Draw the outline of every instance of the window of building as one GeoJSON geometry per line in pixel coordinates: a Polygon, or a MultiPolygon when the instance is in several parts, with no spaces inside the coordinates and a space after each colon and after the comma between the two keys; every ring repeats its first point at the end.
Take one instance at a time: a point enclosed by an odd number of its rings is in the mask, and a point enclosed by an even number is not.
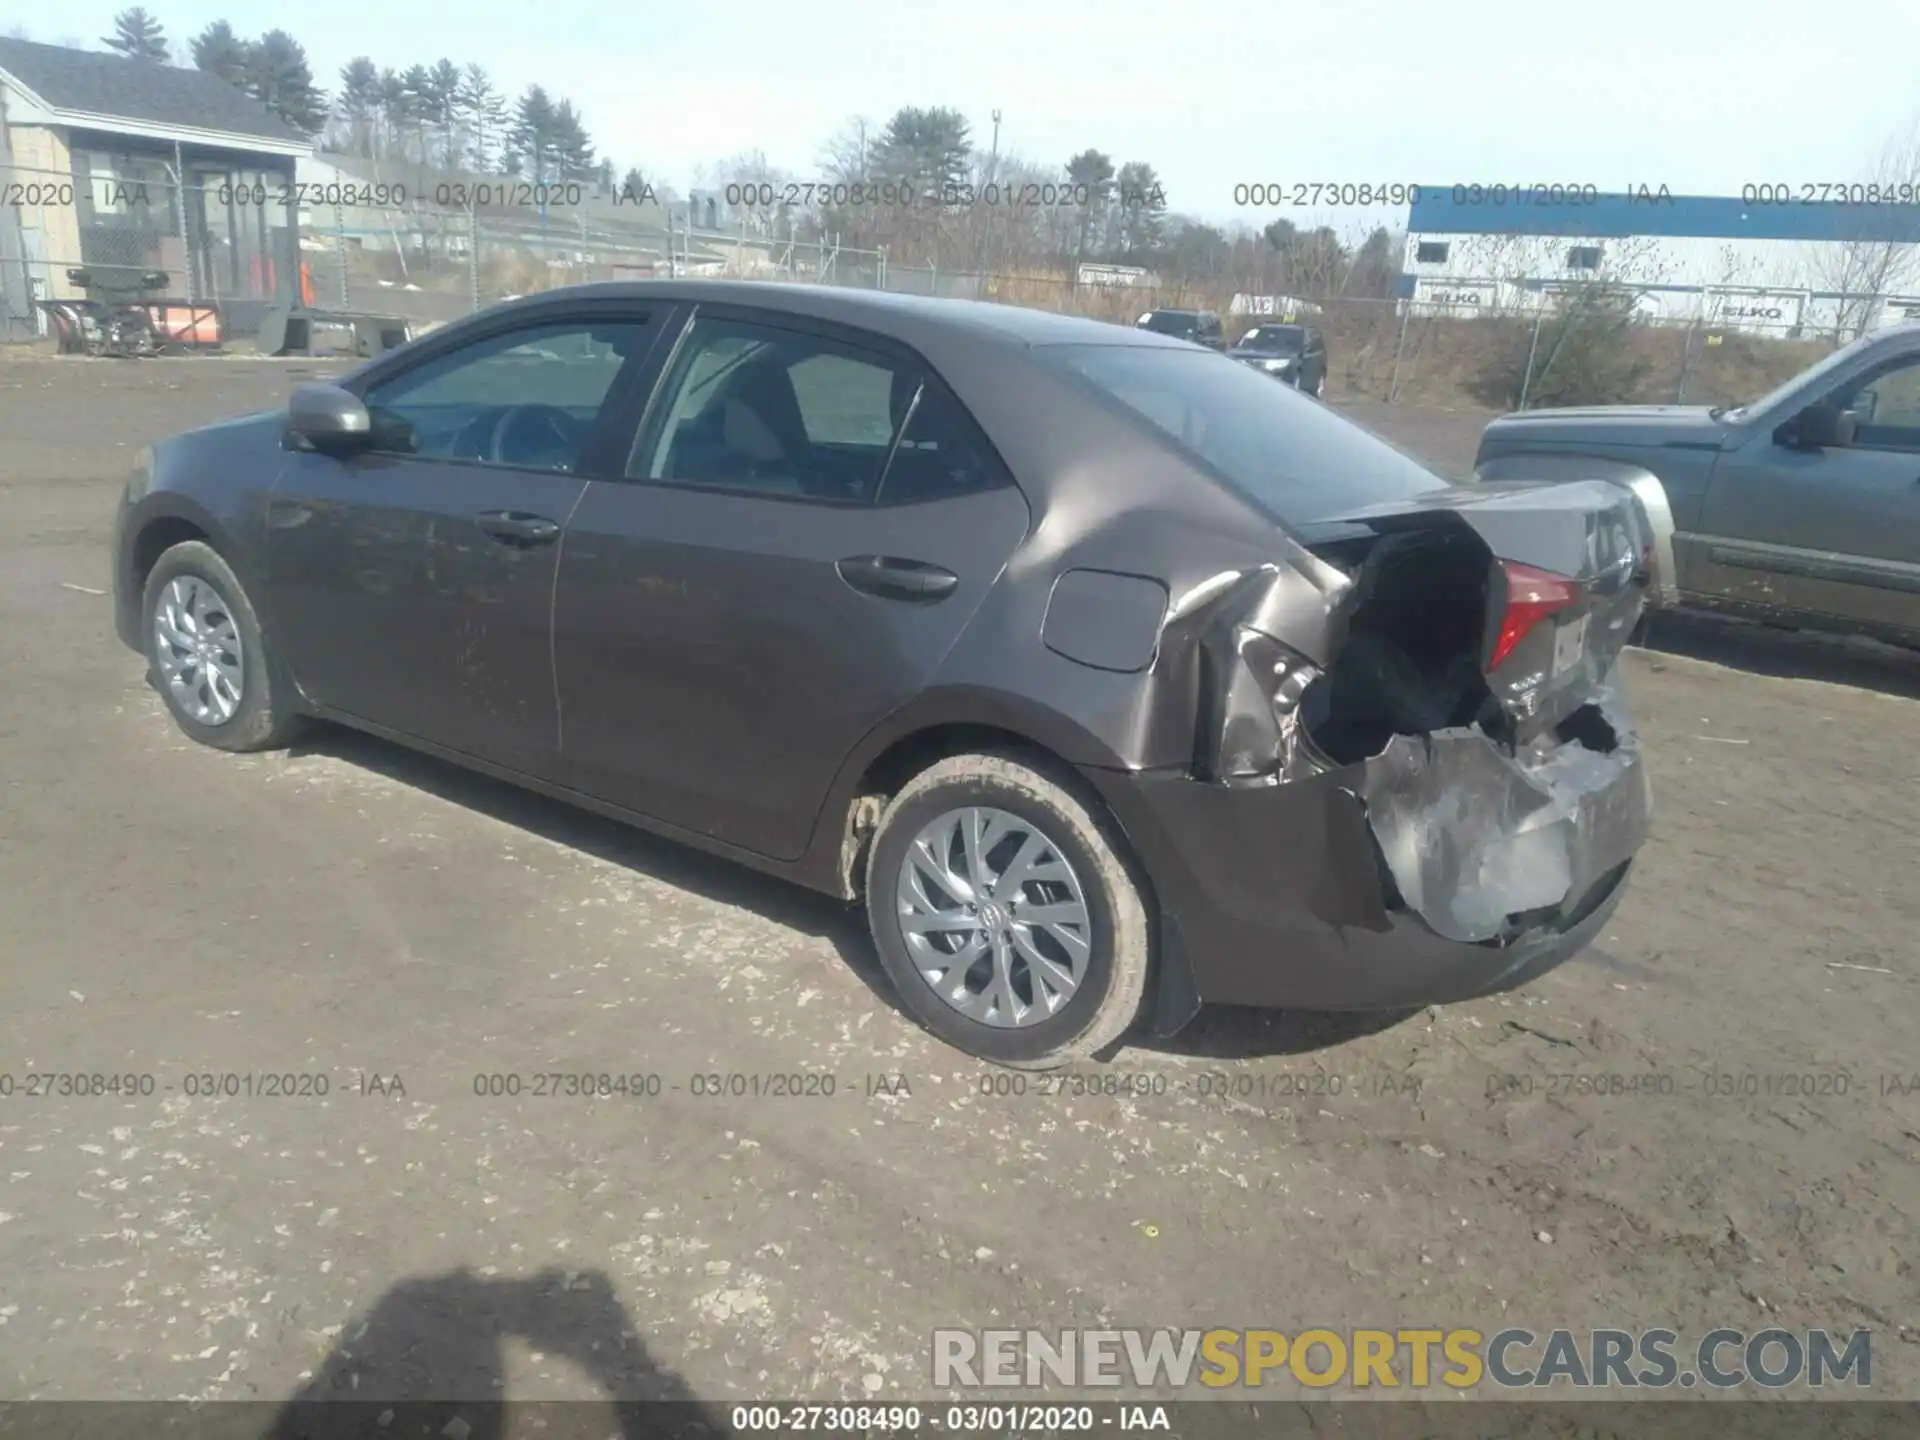
{"type": "Polygon", "coordinates": [[[1601,246],[1570,246],[1567,257],[1567,266],[1568,270],[1591,271],[1600,269],[1601,257],[1601,246]]]}
{"type": "Polygon", "coordinates": [[[165,162],[155,158],[100,151],[82,151],[76,170],[84,168],[86,180],[84,192],[92,210],[84,219],[92,223],[122,222],[167,235],[179,234],[174,214],[172,176],[165,162]]]}
{"type": "Polygon", "coordinates": [[[1416,248],[1416,264],[1445,264],[1449,255],[1450,245],[1445,242],[1421,241],[1416,248]]]}

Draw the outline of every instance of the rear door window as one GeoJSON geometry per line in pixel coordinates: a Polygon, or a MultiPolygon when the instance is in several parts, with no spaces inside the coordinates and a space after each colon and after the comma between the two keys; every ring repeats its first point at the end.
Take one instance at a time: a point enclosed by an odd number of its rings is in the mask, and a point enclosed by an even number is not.
{"type": "Polygon", "coordinates": [[[627,467],[628,478],[828,502],[871,502],[892,449],[893,437],[919,384],[917,373],[886,356],[818,334],[742,321],[700,318],[693,323],[666,378],[654,418],[637,439],[627,467]]]}

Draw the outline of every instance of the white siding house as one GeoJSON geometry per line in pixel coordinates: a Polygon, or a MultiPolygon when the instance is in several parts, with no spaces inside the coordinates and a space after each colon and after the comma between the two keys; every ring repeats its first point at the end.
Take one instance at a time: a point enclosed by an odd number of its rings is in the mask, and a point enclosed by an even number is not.
{"type": "Polygon", "coordinates": [[[1857,330],[1903,316],[1920,287],[1920,207],[1801,201],[1569,191],[1565,194],[1424,186],[1410,211],[1399,295],[1418,312],[1460,314],[1530,309],[1568,288],[1601,282],[1621,289],[1649,319],[1783,335],[1857,330]]]}

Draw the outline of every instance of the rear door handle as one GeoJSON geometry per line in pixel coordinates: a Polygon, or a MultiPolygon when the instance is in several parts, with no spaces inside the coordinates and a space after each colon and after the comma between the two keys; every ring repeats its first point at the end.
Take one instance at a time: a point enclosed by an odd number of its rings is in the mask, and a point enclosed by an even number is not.
{"type": "Polygon", "coordinates": [[[525,547],[550,543],[558,537],[562,528],[560,524],[548,518],[517,511],[482,512],[476,519],[479,528],[493,538],[507,544],[525,547]]]}
{"type": "Polygon", "coordinates": [[[842,579],[854,589],[883,598],[916,603],[930,603],[946,598],[958,588],[959,577],[947,569],[922,562],[892,557],[868,555],[841,559],[836,567],[842,579]]]}

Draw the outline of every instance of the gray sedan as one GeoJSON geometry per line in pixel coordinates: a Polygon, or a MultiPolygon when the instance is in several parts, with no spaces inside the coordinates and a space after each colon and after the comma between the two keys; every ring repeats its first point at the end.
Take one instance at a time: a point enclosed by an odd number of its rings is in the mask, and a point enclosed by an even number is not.
{"type": "Polygon", "coordinates": [[[863,905],[902,1005],[951,1044],[1009,1066],[1050,1066],[1103,1050],[1137,1024],[1175,1032],[1207,1001],[1326,1008],[1404,1007],[1515,987],[1581,948],[1613,912],[1649,822],[1644,767],[1613,663],[1641,612],[1653,549],[1646,516],[1628,490],[1601,482],[1455,488],[1329,410],[1225,357],[1155,333],[997,306],[805,287],[697,282],[580,287],[498,306],[295,395],[287,408],[185,433],[154,448],[125,489],[111,560],[118,626],[187,735],[225,751],[277,746],[313,719],[357,726],[863,905]]]}

